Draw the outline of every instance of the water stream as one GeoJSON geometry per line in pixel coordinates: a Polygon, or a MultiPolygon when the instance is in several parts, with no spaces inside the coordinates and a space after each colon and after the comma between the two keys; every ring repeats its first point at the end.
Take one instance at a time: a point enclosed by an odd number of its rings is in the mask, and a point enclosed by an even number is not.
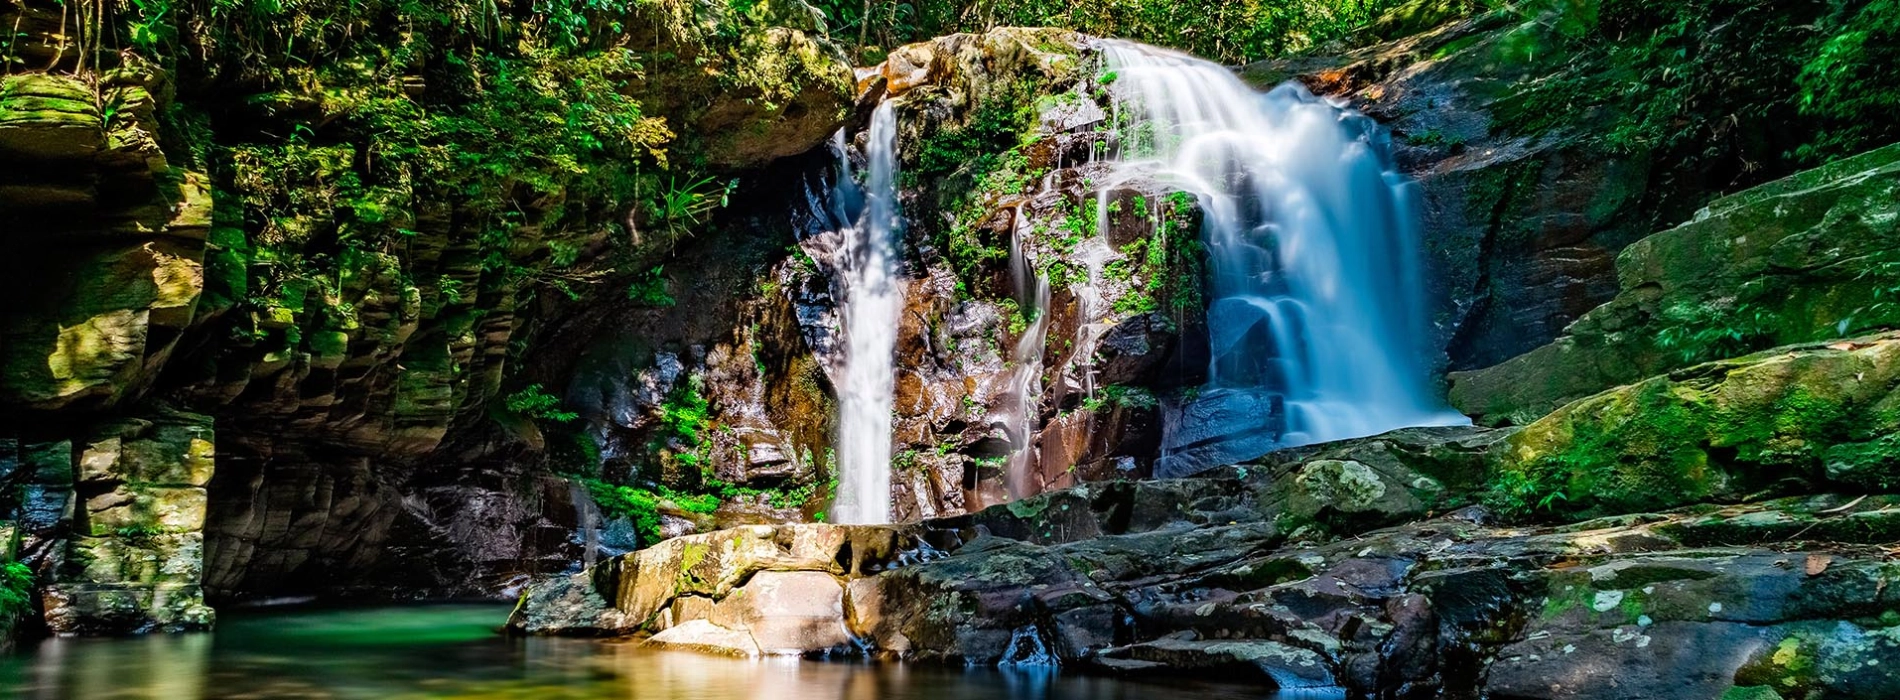
{"type": "Polygon", "coordinates": [[[1424,359],[1433,333],[1427,322],[1419,252],[1416,186],[1393,169],[1387,134],[1372,119],[1335,105],[1290,82],[1262,95],[1222,66],[1182,54],[1127,42],[1105,42],[1107,69],[1113,72],[1120,136],[1119,173],[1157,173],[1196,194],[1204,211],[1203,236],[1211,268],[1208,283],[1209,380],[1196,397],[1170,406],[1164,419],[1164,448],[1157,474],[1171,477],[1257,457],[1274,449],[1370,435],[1409,426],[1463,424],[1468,419],[1443,405],[1424,359]]]}
{"type": "Polygon", "coordinates": [[[834,203],[858,210],[844,232],[843,261],[845,279],[843,308],[846,348],[838,393],[840,408],[837,448],[840,480],[832,520],[845,524],[882,524],[890,521],[892,429],[895,348],[904,291],[897,274],[897,248],[903,226],[897,200],[896,116],[891,102],[882,103],[873,114],[865,150],[867,164],[863,187],[856,182],[841,133],[836,142],[840,159],[834,203]]]}
{"type": "Polygon", "coordinates": [[[1009,263],[1019,315],[1023,318],[1023,330],[1011,352],[1005,382],[1007,392],[999,414],[1005,417],[1003,429],[1010,443],[1005,472],[1005,487],[1010,499],[1020,499],[1040,493],[1042,485],[1032,472],[1032,444],[1039,414],[1038,400],[1043,390],[1043,360],[1048,324],[1050,296],[1049,282],[1024,252],[1024,237],[1029,234],[1027,218],[1018,214],[1011,233],[1009,263]]]}

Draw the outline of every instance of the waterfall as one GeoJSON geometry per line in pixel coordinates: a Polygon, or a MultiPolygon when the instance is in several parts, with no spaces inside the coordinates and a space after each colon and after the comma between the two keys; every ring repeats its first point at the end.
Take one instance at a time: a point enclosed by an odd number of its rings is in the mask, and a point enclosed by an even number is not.
{"type": "Polygon", "coordinates": [[[1164,449],[1157,473],[1169,477],[1257,457],[1273,449],[1371,435],[1403,427],[1468,423],[1437,396],[1425,358],[1431,340],[1419,263],[1417,186],[1393,170],[1387,134],[1370,118],[1319,99],[1294,82],[1259,94],[1221,65],[1133,43],[1110,41],[1104,47],[1118,119],[1118,174],[1154,173],[1197,195],[1202,211],[1209,266],[1207,320],[1210,358],[1208,382],[1196,396],[1171,407],[1164,418],[1164,449]]]}
{"type": "Polygon", "coordinates": [[[1011,353],[1006,378],[1007,393],[1000,411],[1006,418],[1005,432],[1010,444],[1005,473],[1005,488],[1011,500],[1025,498],[1040,493],[1042,483],[1030,472],[1033,464],[1031,449],[1038,416],[1038,398],[1042,393],[1043,356],[1047,333],[1050,299],[1049,283],[1024,252],[1023,245],[1027,218],[1019,214],[1010,236],[1009,269],[1016,288],[1018,311],[1027,322],[1011,353]]]}
{"type": "Polygon", "coordinates": [[[832,520],[845,524],[882,524],[890,521],[892,428],[895,346],[904,291],[896,273],[898,241],[902,223],[897,204],[896,118],[891,102],[883,102],[873,113],[866,149],[867,170],[862,190],[854,179],[842,132],[834,139],[841,160],[833,198],[839,220],[845,221],[842,257],[845,296],[842,306],[846,345],[838,391],[840,408],[837,445],[839,482],[832,520]]]}
{"type": "Polygon", "coordinates": [[[600,511],[591,494],[579,481],[569,481],[570,498],[575,510],[578,532],[578,543],[583,547],[583,569],[590,569],[595,565],[600,549],[600,533],[599,526],[601,518],[600,511]]]}

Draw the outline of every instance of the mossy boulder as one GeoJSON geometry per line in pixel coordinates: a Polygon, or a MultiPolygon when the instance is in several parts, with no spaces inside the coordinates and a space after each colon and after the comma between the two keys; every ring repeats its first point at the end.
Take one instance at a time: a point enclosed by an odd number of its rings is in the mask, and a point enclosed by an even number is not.
{"type": "Polygon", "coordinates": [[[1833,488],[1884,492],[1900,485],[1893,448],[1900,420],[1900,335],[1884,334],[1826,345],[1794,346],[1689,368],[1605,392],[1566,406],[1513,435],[1498,453],[1489,496],[1491,504],[1510,515],[1573,518],[1654,510],[1707,501],[1735,501],[1755,494],[1833,488]]]}
{"type": "Polygon", "coordinates": [[[106,136],[100,107],[94,90],[82,80],[73,77],[42,74],[22,74],[0,77],[0,154],[37,160],[58,160],[89,157],[106,147],[106,136]]]}
{"type": "Polygon", "coordinates": [[[1692,221],[1630,245],[1617,259],[1620,292],[1614,299],[1582,316],[1556,341],[1491,368],[1451,374],[1450,400],[1456,407],[1486,422],[1528,422],[1566,402],[1681,367],[1779,345],[1842,337],[1900,324],[1900,305],[1893,302],[1900,281],[1900,195],[1900,144],[1869,152],[1715,201],[1692,221]]]}
{"type": "Polygon", "coordinates": [[[623,21],[628,33],[621,37],[633,50],[654,53],[646,79],[637,83],[638,98],[647,113],[666,116],[672,129],[701,148],[708,163],[721,168],[759,167],[774,159],[801,153],[819,144],[846,121],[855,93],[851,64],[825,34],[820,11],[801,0],[770,0],[743,4],[668,0],[631,4],[623,21]]]}

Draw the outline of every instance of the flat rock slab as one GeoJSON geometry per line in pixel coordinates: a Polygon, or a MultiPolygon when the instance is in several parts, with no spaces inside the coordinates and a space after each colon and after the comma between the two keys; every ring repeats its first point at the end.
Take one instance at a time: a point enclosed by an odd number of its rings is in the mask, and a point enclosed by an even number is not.
{"type": "Polygon", "coordinates": [[[692,620],[664,630],[645,641],[647,645],[725,655],[756,657],[761,655],[760,647],[747,632],[728,629],[704,620],[692,620]]]}

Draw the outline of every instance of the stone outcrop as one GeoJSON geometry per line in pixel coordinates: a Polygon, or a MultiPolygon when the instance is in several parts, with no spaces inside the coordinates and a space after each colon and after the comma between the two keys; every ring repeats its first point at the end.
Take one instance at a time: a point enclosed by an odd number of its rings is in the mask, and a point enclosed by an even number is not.
{"type": "MultiPolygon", "coordinates": [[[[525,573],[559,568],[581,551],[573,541],[587,497],[543,470],[545,444],[530,418],[505,411],[499,398],[527,384],[518,366],[542,319],[561,315],[559,291],[599,281],[614,262],[662,253],[687,226],[626,197],[609,199],[584,177],[618,178],[568,153],[502,154],[452,121],[491,110],[551,110],[575,120],[566,100],[625,110],[592,125],[628,142],[580,144],[581,156],[632,149],[628,170],[666,146],[701,176],[724,175],[812,149],[848,118],[852,73],[811,6],[790,0],[702,15],[693,3],[643,3],[591,27],[609,38],[540,35],[491,52],[509,69],[446,77],[437,63],[374,53],[397,22],[354,20],[348,47],[290,17],[268,27],[228,27],[178,7],[142,30],[171,38],[156,44],[116,40],[118,14],[76,41],[59,5],[35,0],[0,8],[0,22],[19,31],[8,47],[16,72],[0,77],[0,215],[8,248],[0,267],[0,436],[9,469],[0,470],[0,527],[19,535],[21,560],[31,565],[46,626],[60,635],[205,628],[213,618],[204,602],[283,594],[462,595],[497,592],[525,573]],[[563,95],[507,93],[511,70],[592,70],[559,79],[563,95]],[[564,41],[581,47],[597,40],[615,45],[600,62],[549,68],[564,41]]],[[[436,24],[399,30],[418,55],[440,56],[436,24]]],[[[503,6],[482,35],[520,37],[523,18],[503,6]]]]}
{"type": "Polygon", "coordinates": [[[0,315],[0,332],[8,341],[0,348],[0,404],[14,411],[96,410],[114,407],[148,389],[185,330],[192,326],[204,287],[204,261],[212,204],[206,175],[171,164],[152,137],[158,130],[151,90],[158,89],[154,76],[130,66],[98,77],[106,98],[131,108],[107,124],[96,89],[78,78],[40,74],[10,75],[0,78],[0,156],[17,182],[0,183],[0,211],[23,250],[9,258],[0,292],[13,300],[0,315]]]}
{"type": "Polygon", "coordinates": [[[1891,301],[1892,252],[1900,240],[1900,146],[1890,146],[1714,201],[1688,223],[1638,241],[1618,256],[1618,296],[1578,319],[1554,342],[1491,368],[1451,374],[1450,397],[1455,406],[1484,420],[1526,422],[1576,398],[1698,362],[1765,347],[1843,337],[1900,322],[1900,309],[1891,301]]]}
{"type": "Polygon", "coordinates": [[[767,0],[742,7],[669,1],[628,5],[623,23],[631,35],[620,37],[638,50],[667,55],[677,64],[694,66],[696,70],[676,70],[638,82],[638,99],[653,112],[673,116],[677,125],[691,129],[687,138],[701,139],[707,159],[717,166],[729,169],[756,168],[781,158],[802,154],[829,136],[845,120],[853,96],[851,63],[825,35],[824,17],[817,8],[799,0],[767,0]]]}
{"type": "MultiPolygon", "coordinates": [[[[730,654],[875,655],[985,665],[1054,663],[1121,675],[1218,675],[1252,680],[1264,686],[1379,697],[1714,698],[1766,691],[1875,699],[1900,690],[1900,643],[1890,637],[1896,566],[1877,549],[1847,545],[1811,547],[1789,537],[1788,524],[1854,518],[1893,529],[1892,498],[1813,497],[1729,509],[1600,520],[1563,528],[1498,528],[1477,508],[1331,542],[1287,536],[1244,495],[1246,480],[1205,478],[1080,487],[962,517],[900,528],[803,525],[760,527],[679,538],[571,578],[538,584],[525,595],[513,628],[533,633],[651,633],[646,644],[730,654]]],[[[1882,541],[1873,531],[1844,541],[1882,541]]]]}
{"type": "Polygon", "coordinates": [[[52,553],[54,582],[44,588],[46,625],[61,635],[208,629],[213,619],[212,610],[203,604],[204,530],[207,511],[206,487],[213,475],[216,445],[211,418],[162,408],[148,416],[103,423],[77,450],[76,469],[72,476],[73,537],[52,553]]]}
{"type": "Polygon", "coordinates": [[[1888,494],[1900,488],[1900,474],[1894,471],[1897,425],[1892,408],[1900,399],[1900,336],[1885,334],[1821,345],[1795,346],[1691,367],[1614,389],[1563,407],[1511,436],[1496,465],[1494,504],[1518,514],[1543,513],[1580,517],[1675,507],[1698,502],[1732,502],[1766,493],[1842,489],[1888,494]]]}

